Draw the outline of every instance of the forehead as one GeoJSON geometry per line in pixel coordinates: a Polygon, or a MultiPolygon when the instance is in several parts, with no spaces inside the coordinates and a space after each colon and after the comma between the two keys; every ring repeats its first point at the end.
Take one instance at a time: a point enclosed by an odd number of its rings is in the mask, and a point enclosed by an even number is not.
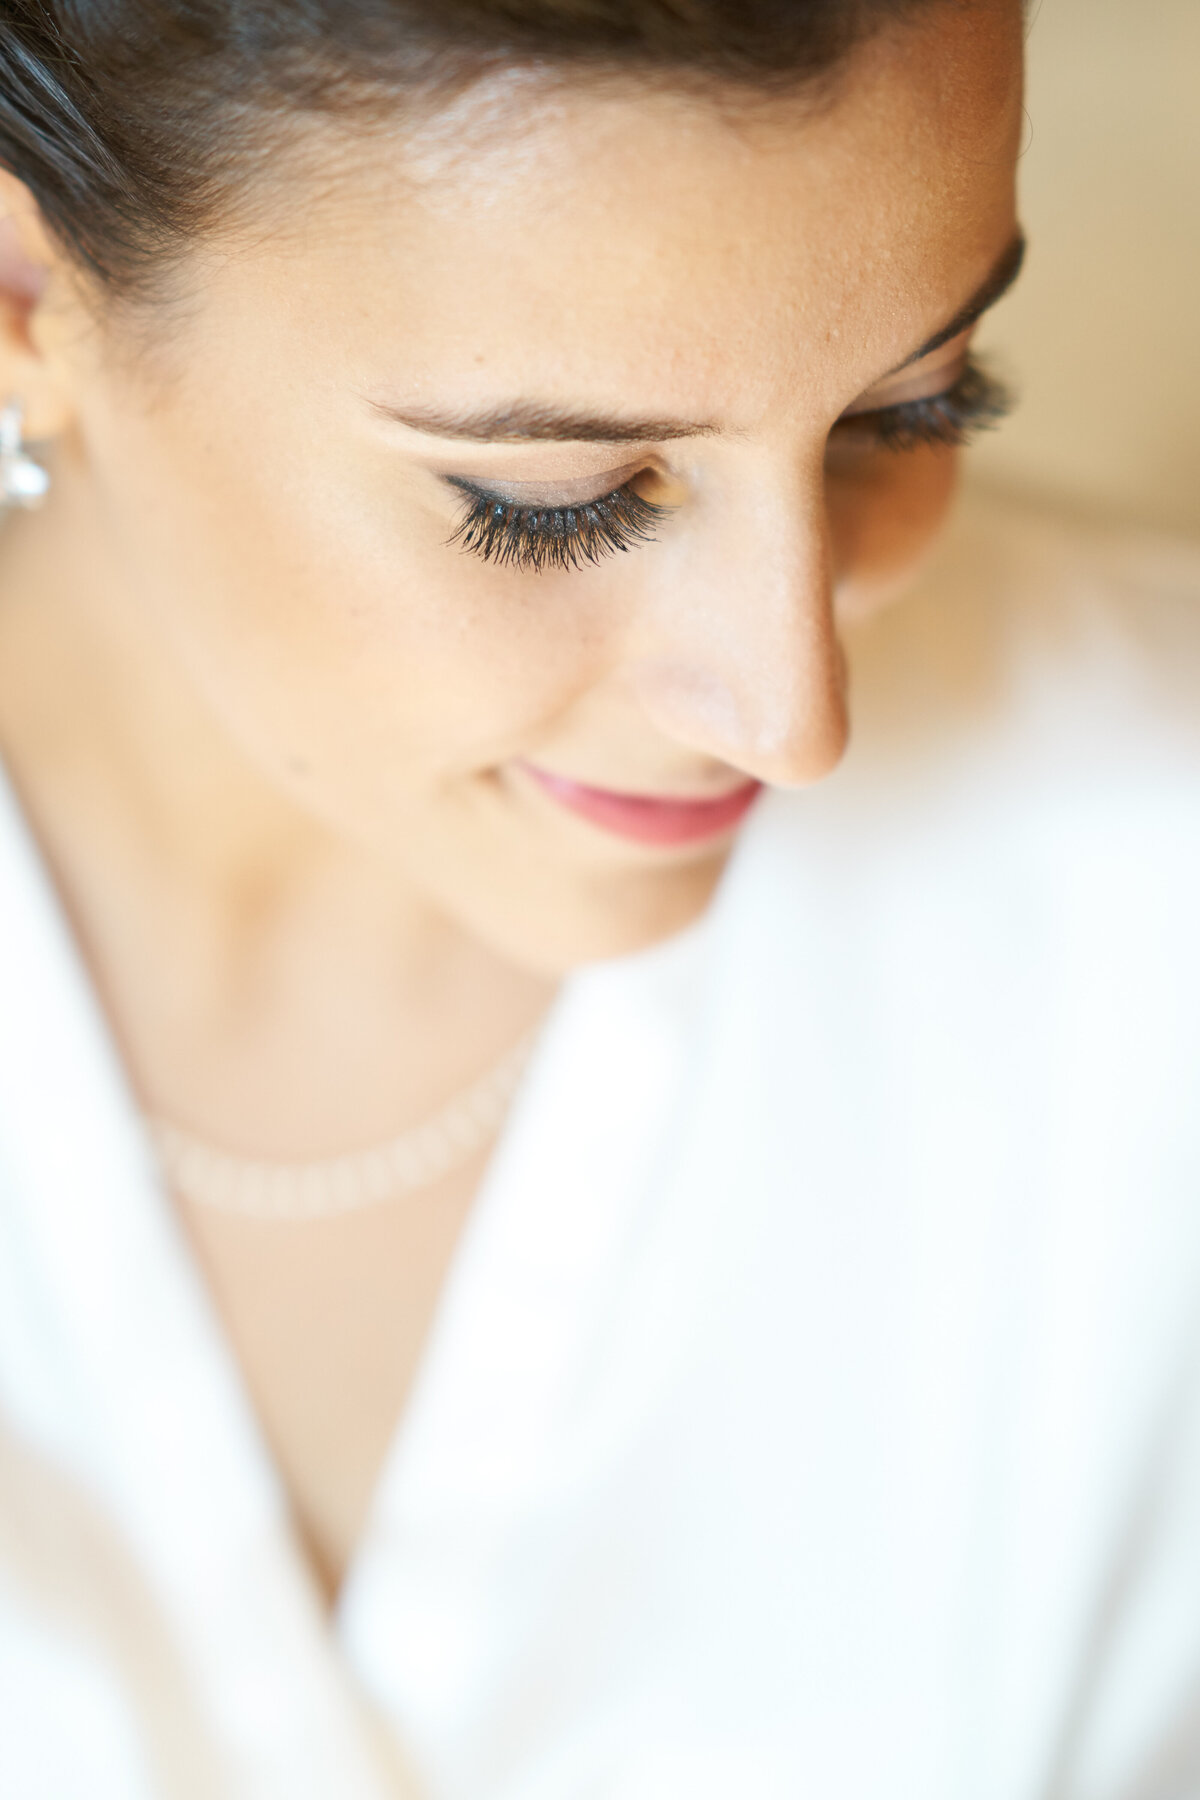
{"type": "Polygon", "coordinates": [[[259,256],[229,265],[270,290],[292,331],[317,334],[322,354],[342,356],[381,399],[380,380],[410,399],[475,404],[488,393],[593,402],[748,419],[799,382],[820,406],[844,390],[847,398],[906,356],[978,286],[1013,232],[1013,178],[1021,116],[1020,7],[984,1],[933,7],[912,24],[872,39],[847,63],[830,95],[746,100],[515,70],[473,88],[414,127],[361,141],[335,158],[299,233],[268,239],[259,256]]]}

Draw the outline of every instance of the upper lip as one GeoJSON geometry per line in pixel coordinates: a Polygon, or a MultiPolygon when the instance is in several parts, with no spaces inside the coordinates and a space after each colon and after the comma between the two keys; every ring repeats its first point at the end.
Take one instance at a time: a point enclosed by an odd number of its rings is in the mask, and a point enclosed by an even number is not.
{"type": "Polygon", "coordinates": [[[519,764],[533,773],[624,800],[675,805],[715,805],[760,784],[754,778],[745,777],[717,790],[691,792],[662,789],[652,790],[617,787],[528,761],[519,764]]]}

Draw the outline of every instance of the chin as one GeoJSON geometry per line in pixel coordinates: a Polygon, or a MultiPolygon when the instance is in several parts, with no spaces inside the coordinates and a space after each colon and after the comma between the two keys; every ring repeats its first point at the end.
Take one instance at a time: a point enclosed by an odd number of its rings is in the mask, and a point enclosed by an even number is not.
{"type": "Polygon", "coordinates": [[[707,910],[731,852],[728,844],[720,852],[677,867],[598,875],[594,870],[576,881],[544,883],[539,891],[524,890],[507,897],[508,904],[498,905],[494,889],[487,919],[473,906],[469,926],[502,956],[535,974],[558,978],[581,966],[645,951],[694,925],[707,910]]]}

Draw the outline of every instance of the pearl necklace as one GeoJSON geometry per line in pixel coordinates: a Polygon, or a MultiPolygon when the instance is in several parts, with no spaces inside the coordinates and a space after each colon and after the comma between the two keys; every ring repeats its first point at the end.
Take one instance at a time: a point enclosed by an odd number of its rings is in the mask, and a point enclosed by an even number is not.
{"type": "Polygon", "coordinates": [[[207,1145],[176,1126],[156,1117],[148,1120],[148,1130],[164,1180],[175,1192],[195,1204],[241,1215],[282,1221],[330,1218],[428,1186],[457,1169],[496,1136],[530,1058],[537,1033],[530,1032],[477,1081],[429,1119],[381,1145],[327,1159],[283,1163],[236,1157],[207,1145]]]}

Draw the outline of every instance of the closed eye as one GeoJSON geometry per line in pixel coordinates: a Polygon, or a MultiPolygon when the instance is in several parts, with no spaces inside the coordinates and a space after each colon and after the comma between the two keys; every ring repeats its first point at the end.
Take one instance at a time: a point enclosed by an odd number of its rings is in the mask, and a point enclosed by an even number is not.
{"type": "MultiPolygon", "coordinates": [[[[574,505],[538,506],[519,503],[456,476],[446,479],[463,497],[466,507],[448,542],[484,561],[523,571],[576,570],[655,538],[657,525],[673,510],[644,499],[630,481],[607,494],[574,505]]],[[[953,384],[938,394],[846,415],[832,427],[830,445],[903,453],[930,446],[960,448],[981,431],[998,425],[1013,407],[1010,390],[971,356],[967,358],[953,384]]]]}
{"type": "Polygon", "coordinates": [[[1009,389],[974,357],[967,358],[953,385],[937,394],[848,415],[836,423],[830,437],[852,443],[866,438],[874,446],[902,453],[925,446],[962,447],[981,431],[997,426],[1011,411],[1015,401],[1009,389]]]}
{"type": "Polygon", "coordinates": [[[629,482],[606,495],[571,506],[533,506],[517,504],[457,477],[450,482],[466,498],[466,510],[448,541],[486,561],[531,572],[577,569],[654,538],[656,523],[672,510],[645,500],[629,482]]]}

